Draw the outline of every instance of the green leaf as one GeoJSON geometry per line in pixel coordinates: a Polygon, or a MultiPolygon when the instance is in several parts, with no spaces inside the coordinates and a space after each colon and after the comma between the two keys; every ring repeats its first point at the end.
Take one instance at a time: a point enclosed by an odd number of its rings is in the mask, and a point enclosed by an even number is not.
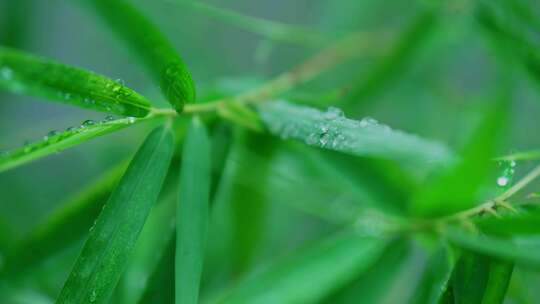
{"type": "Polygon", "coordinates": [[[498,104],[490,105],[489,110],[467,143],[461,154],[462,158],[451,166],[442,169],[439,174],[430,180],[417,195],[413,197],[410,203],[411,214],[424,217],[442,216],[464,210],[473,207],[476,203],[478,189],[484,182],[493,166],[491,159],[501,138],[502,132],[506,124],[507,114],[506,106],[509,97],[505,92],[499,96],[498,104]]]}
{"type": "Polygon", "coordinates": [[[58,132],[54,131],[46,135],[42,140],[19,147],[12,150],[5,151],[0,154],[0,172],[8,170],[24,164],[61,151],[94,138],[114,132],[136,123],[147,120],[145,118],[137,119],[133,117],[112,120],[107,118],[100,122],[96,122],[88,120],[84,122],[81,126],[69,128],[64,131],[58,132]]]}
{"type": "Polygon", "coordinates": [[[149,135],[131,162],[119,185],[112,194],[98,218],[58,298],[56,303],[107,303],[128,261],[129,256],[144,225],[146,218],[158,197],[171,160],[173,149],[173,139],[170,130],[165,127],[159,127],[149,135]]]}
{"type": "Polygon", "coordinates": [[[258,132],[262,132],[264,128],[257,113],[247,106],[239,103],[234,102],[220,103],[217,112],[221,117],[239,125],[258,132]]]}
{"type": "Polygon", "coordinates": [[[487,284],[489,277],[489,268],[490,260],[486,256],[480,255],[470,252],[463,252],[455,268],[452,278],[452,293],[456,304],[474,304],[481,303],[487,284]]]}
{"type": "Polygon", "coordinates": [[[283,101],[263,103],[258,108],[261,117],[271,133],[285,139],[294,139],[302,141],[309,145],[342,152],[359,156],[373,156],[400,161],[409,165],[428,167],[438,164],[443,164],[452,160],[452,154],[445,145],[396,130],[377,122],[371,118],[365,118],[360,121],[345,118],[340,110],[336,108],[329,108],[327,112],[322,112],[313,108],[296,105],[283,101]]]}
{"type": "MultiPolygon", "coordinates": [[[[176,206],[175,191],[168,191],[167,195],[153,208],[146,221],[135,246],[128,265],[118,286],[117,290],[121,296],[122,302],[127,304],[138,303],[143,296],[145,290],[150,283],[149,280],[156,269],[160,260],[156,256],[160,257],[165,255],[168,246],[174,239],[176,206]]],[[[166,191],[166,186],[164,192],[166,191]]]]}
{"type": "Polygon", "coordinates": [[[142,61],[148,72],[160,86],[162,92],[166,97],[169,103],[179,112],[181,112],[185,103],[194,103],[196,97],[195,86],[190,73],[188,69],[172,45],[156,26],[149,21],[141,12],[127,1],[123,0],[82,0],[94,8],[100,16],[111,29],[129,45],[131,51],[142,61]]]}
{"type": "Polygon", "coordinates": [[[254,17],[241,14],[231,10],[220,8],[198,1],[172,0],[167,0],[169,2],[199,11],[210,17],[238,27],[247,31],[258,34],[272,40],[314,47],[312,46],[320,47],[331,41],[331,37],[328,35],[309,28],[300,27],[254,17]]]}
{"type": "Polygon", "coordinates": [[[168,246],[151,276],[145,289],[143,294],[138,303],[140,304],[157,303],[163,304],[174,303],[175,292],[174,279],[174,268],[170,266],[174,264],[175,254],[175,239],[173,238],[168,245],[168,246]]]}
{"type": "Polygon", "coordinates": [[[540,247],[540,244],[528,243],[519,244],[514,241],[507,239],[497,238],[485,235],[477,235],[454,228],[450,228],[447,232],[447,238],[453,243],[459,246],[475,252],[506,260],[514,261],[520,263],[536,267],[540,267],[540,257],[537,253],[540,247]]]}
{"type": "Polygon", "coordinates": [[[15,273],[19,274],[41,262],[55,253],[76,241],[83,238],[87,233],[108,197],[127,167],[127,161],[124,161],[97,178],[81,190],[69,198],[48,216],[27,235],[17,243],[15,247],[8,256],[6,266],[5,272],[10,274],[15,273]]]}
{"type": "Polygon", "coordinates": [[[389,288],[396,279],[401,271],[406,267],[407,258],[411,256],[410,244],[404,240],[397,240],[388,245],[376,263],[358,277],[350,284],[341,290],[329,296],[323,303],[332,304],[346,304],[358,302],[358,299],[362,299],[362,303],[387,303],[385,300],[388,295],[389,288]]]}
{"type": "Polygon", "coordinates": [[[411,303],[428,304],[435,304],[440,303],[448,287],[454,267],[455,262],[455,258],[452,253],[450,248],[445,244],[441,244],[437,250],[432,255],[428,261],[421,280],[412,299],[411,303]]]}
{"type": "Polygon", "coordinates": [[[62,64],[12,49],[0,47],[0,89],[15,93],[36,96],[74,105],[84,108],[126,116],[143,117],[149,113],[151,106],[147,99],[120,83],[92,72],[62,64]]]}
{"type": "Polygon", "coordinates": [[[237,130],[235,150],[231,154],[231,163],[234,167],[234,173],[231,183],[232,188],[228,203],[231,209],[231,238],[230,242],[232,270],[235,276],[241,275],[252,266],[255,256],[264,236],[268,207],[267,191],[271,176],[272,160],[275,150],[275,143],[268,140],[263,136],[237,130]],[[245,179],[250,179],[257,175],[257,187],[244,183],[245,179]],[[252,152],[261,157],[260,161],[250,163],[249,158],[252,152]],[[241,162],[248,161],[244,166],[241,162]]]}
{"type": "Polygon", "coordinates": [[[218,303],[251,303],[255,304],[266,303],[316,303],[352,280],[370,267],[375,262],[384,249],[386,241],[369,237],[361,236],[353,231],[345,231],[317,243],[278,262],[271,264],[269,268],[248,278],[218,301],[218,303]]]}
{"type": "Polygon", "coordinates": [[[536,211],[527,212],[522,210],[519,214],[508,214],[501,218],[489,217],[477,218],[474,223],[479,229],[486,233],[501,236],[526,235],[540,235],[540,213],[536,211]]]}
{"type": "Polygon", "coordinates": [[[209,199],[211,176],[211,154],[210,141],[205,126],[198,117],[193,117],[184,144],[180,177],[179,196],[177,207],[177,234],[175,266],[175,293],[176,303],[190,304],[198,303],[200,281],[202,270],[208,226],[209,199]]]}
{"type": "Polygon", "coordinates": [[[492,259],[490,263],[490,271],[488,280],[484,295],[482,300],[482,304],[502,304],[505,298],[506,293],[509,285],[514,265],[513,263],[507,261],[499,260],[492,259]]]}
{"type": "Polygon", "coordinates": [[[494,160],[497,161],[518,161],[535,160],[540,158],[540,150],[530,150],[526,151],[522,151],[513,153],[495,158],[494,160]]]}

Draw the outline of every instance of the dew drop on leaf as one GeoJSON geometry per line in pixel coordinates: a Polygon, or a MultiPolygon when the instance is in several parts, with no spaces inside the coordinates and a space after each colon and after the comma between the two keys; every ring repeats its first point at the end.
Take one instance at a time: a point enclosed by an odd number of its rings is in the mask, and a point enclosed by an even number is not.
{"type": "Polygon", "coordinates": [[[2,67],[0,70],[0,75],[3,79],[8,80],[10,80],[11,79],[13,75],[13,71],[8,67],[2,67]]]}
{"type": "Polygon", "coordinates": [[[500,187],[505,187],[510,185],[512,181],[515,172],[515,168],[518,164],[513,160],[509,160],[511,161],[502,161],[498,163],[498,167],[499,166],[501,171],[499,175],[496,180],[497,185],[500,187]]]}
{"type": "Polygon", "coordinates": [[[83,122],[81,126],[82,127],[84,128],[87,127],[94,125],[95,125],[95,122],[92,120],[87,120],[83,122]]]}

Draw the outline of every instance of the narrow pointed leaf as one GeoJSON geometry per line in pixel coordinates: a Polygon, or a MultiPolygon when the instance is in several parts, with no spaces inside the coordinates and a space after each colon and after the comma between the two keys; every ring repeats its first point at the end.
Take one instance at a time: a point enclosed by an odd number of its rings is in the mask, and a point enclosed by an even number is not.
{"type": "Polygon", "coordinates": [[[478,189],[484,182],[490,171],[494,166],[491,160],[501,138],[507,119],[507,108],[508,96],[506,92],[500,95],[496,104],[491,106],[478,127],[468,141],[461,154],[461,159],[451,166],[444,168],[415,196],[411,200],[410,209],[412,214],[425,217],[442,216],[470,208],[476,204],[477,193],[478,189]]]}
{"type": "Polygon", "coordinates": [[[271,133],[286,139],[294,139],[302,141],[309,145],[342,152],[359,156],[373,156],[390,159],[427,167],[437,164],[443,164],[452,160],[452,153],[445,145],[397,130],[392,129],[386,125],[378,123],[370,118],[358,121],[343,117],[339,109],[331,108],[326,113],[309,107],[295,105],[284,101],[277,101],[263,104],[258,109],[262,119],[271,133]]]}
{"type": "Polygon", "coordinates": [[[149,135],[131,162],[120,183],[112,194],[98,218],[58,298],[56,303],[107,303],[127,263],[129,257],[147,217],[159,194],[171,160],[173,149],[173,139],[169,128],[159,127],[149,135]]]}
{"type": "Polygon", "coordinates": [[[536,211],[529,212],[523,211],[517,214],[510,214],[506,215],[502,218],[488,217],[484,218],[480,218],[475,221],[475,225],[481,230],[486,233],[501,236],[524,235],[540,235],[540,212],[536,211]]]}
{"type": "Polygon", "coordinates": [[[208,224],[210,183],[211,179],[210,148],[210,143],[205,126],[198,117],[194,117],[188,130],[183,149],[177,210],[177,236],[175,266],[175,298],[177,304],[198,304],[200,281],[201,277],[208,224]]]}
{"type": "Polygon", "coordinates": [[[266,270],[252,276],[248,278],[216,303],[250,303],[255,304],[268,303],[317,303],[326,296],[348,283],[372,265],[383,251],[387,241],[370,237],[360,236],[353,232],[347,231],[323,240],[314,245],[273,264],[266,270]]]}
{"type": "Polygon", "coordinates": [[[540,248],[540,244],[536,243],[528,244],[527,243],[519,244],[511,240],[493,237],[485,235],[477,235],[465,232],[458,229],[453,228],[448,230],[447,237],[453,243],[468,250],[495,257],[506,260],[514,261],[518,263],[524,264],[536,267],[540,267],[540,257],[537,253],[540,248]]]}
{"type": "Polygon", "coordinates": [[[84,2],[93,7],[100,16],[116,34],[126,42],[132,52],[139,58],[155,81],[159,84],[162,92],[175,109],[180,113],[185,103],[191,103],[195,101],[195,87],[191,75],[186,66],[172,45],[156,26],[149,21],[138,9],[131,5],[129,1],[121,0],[83,0],[84,2]]]}
{"type": "Polygon", "coordinates": [[[37,96],[89,109],[126,116],[143,117],[149,113],[151,107],[147,99],[122,84],[103,76],[81,69],[69,66],[12,49],[0,47],[0,90],[4,90],[19,94],[37,96]]]}
{"type": "Polygon", "coordinates": [[[113,120],[106,120],[102,122],[98,122],[88,121],[79,127],[68,128],[64,131],[50,133],[41,140],[23,146],[12,150],[5,151],[0,154],[0,172],[8,170],[52,154],[62,151],[71,147],[87,141],[96,137],[102,136],[119,130],[138,122],[146,121],[143,119],[137,119],[132,117],[113,120]]]}
{"type": "Polygon", "coordinates": [[[440,303],[448,287],[451,277],[455,262],[454,258],[450,249],[446,244],[442,244],[433,254],[428,261],[419,285],[416,289],[415,295],[413,297],[411,303],[426,304],[435,304],[440,303]]]}
{"type": "Polygon", "coordinates": [[[507,261],[492,259],[490,265],[490,271],[488,280],[486,288],[482,300],[482,304],[502,304],[505,298],[506,293],[509,285],[514,265],[513,263],[507,261]]]}
{"type": "Polygon", "coordinates": [[[462,253],[456,265],[454,272],[452,275],[452,294],[456,304],[472,304],[481,303],[487,284],[489,277],[489,268],[490,260],[488,257],[471,252],[466,251],[462,253]]]}

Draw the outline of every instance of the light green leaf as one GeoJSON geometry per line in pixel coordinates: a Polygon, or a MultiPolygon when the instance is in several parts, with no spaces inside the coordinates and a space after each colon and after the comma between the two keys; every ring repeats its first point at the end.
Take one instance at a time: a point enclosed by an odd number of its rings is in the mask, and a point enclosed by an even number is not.
{"type": "Polygon", "coordinates": [[[239,125],[258,132],[263,132],[263,126],[257,113],[252,110],[252,109],[245,105],[233,102],[219,104],[217,112],[221,117],[239,125]]]}
{"type": "Polygon", "coordinates": [[[27,235],[20,240],[8,255],[5,272],[11,274],[15,273],[19,274],[41,262],[55,253],[76,241],[83,238],[86,234],[101,210],[108,197],[127,167],[127,161],[124,161],[97,178],[81,190],[69,198],[48,216],[27,235]]]}
{"type": "Polygon", "coordinates": [[[537,253],[540,247],[540,244],[530,243],[519,244],[512,240],[492,237],[485,235],[477,235],[454,228],[450,228],[447,232],[447,238],[453,243],[459,246],[467,249],[476,252],[506,260],[515,261],[515,262],[525,264],[536,267],[540,267],[540,257],[537,253]]]}
{"type": "Polygon", "coordinates": [[[280,303],[284,304],[291,303],[316,303],[352,280],[370,267],[377,259],[383,251],[386,241],[369,237],[361,236],[353,231],[346,231],[326,239],[269,266],[269,268],[248,278],[218,301],[218,303],[244,303],[261,304],[280,303]]]}
{"type": "Polygon", "coordinates": [[[179,188],[179,195],[177,207],[177,234],[175,266],[175,293],[176,303],[187,304],[198,304],[200,279],[201,277],[208,226],[210,185],[211,179],[211,154],[210,141],[205,126],[198,117],[193,117],[184,143],[179,188]]]}
{"type": "Polygon", "coordinates": [[[173,139],[170,130],[165,127],[159,127],[149,135],[131,162],[119,185],[112,194],[91,230],[90,234],[58,298],[56,303],[107,303],[109,298],[123,271],[141,230],[150,211],[158,197],[171,160],[173,149],[173,139]]]}
{"type": "Polygon", "coordinates": [[[518,161],[535,160],[540,158],[540,150],[530,150],[526,151],[522,151],[513,153],[495,158],[494,160],[499,161],[518,161]]]}
{"type": "Polygon", "coordinates": [[[455,258],[452,253],[450,248],[445,244],[441,244],[437,250],[432,255],[428,261],[421,280],[412,299],[411,303],[426,304],[435,304],[440,303],[448,287],[451,277],[455,262],[455,258]]]}
{"type": "Polygon", "coordinates": [[[377,122],[371,118],[365,118],[360,121],[345,118],[340,110],[336,108],[329,108],[326,113],[313,108],[296,105],[283,101],[263,103],[258,108],[261,117],[271,133],[285,139],[294,139],[302,141],[309,145],[342,152],[359,156],[373,156],[395,160],[409,164],[413,163],[417,166],[429,167],[438,164],[443,164],[452,160],[452,153],[445,145],[397,130],[392,129],[386,125],[377,122]]]}
{"type": "Polygon", "coordinates": [[[308,46],[322,46],[331,41],[331,37],[327,34],[308,28],[300,27],[254,17],[241,14],[231,10],[216,7],[199,1],[173,0],[166,1],[199,11],[210,17],[238,27],[247,31],[255,33],[272,40],[308,46]]]}
{"type": "Polygon", "coordinates": [[[147,99],[120,83],[92,72],[62,64],[12,49],[0,47],[0,89],[15,93],[41,97],[86,108],[125,116],[144,117],[149,113],[151,106],[147,99]]]}
{"type": "Polygon", "coordinates": [[[144,65],[149,73],[160,86],[162,92],[166,97],[169,102],[178,112],[182,111],[184,103],[191,103],[195,102],[196,95],[195,88],[190,72],[172,45],[156,26],[149,21],[138,9],[131,5],[129,1],[121,0],[81,0],[92,6],[109,27],[121,38],[127,43],[133,53],[137,55],[144,65]]]}
{"type": "Polygon", "coordinates": [[[58,132],[54,131],[48,134],[41,140],[33,143],[27,144],[22,147],[11,150],[5,151],[0,154],[0,172],[8,170],[51,154],[56,153],[94,138],[122,129],[135,123],[145,121],[145,118],[137,119],[133,117],[129,117],[115,120],[107,118],[101,122],[85,121],[81,126],[77,127],[69,128],[64,131],[58,132]]]}

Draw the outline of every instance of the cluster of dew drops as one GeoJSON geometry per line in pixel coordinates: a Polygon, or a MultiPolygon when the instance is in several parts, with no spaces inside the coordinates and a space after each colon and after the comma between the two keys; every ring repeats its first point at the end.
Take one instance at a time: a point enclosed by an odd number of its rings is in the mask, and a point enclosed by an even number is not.
{"type": "Polygon", "coordinates": [[[504,188],[510,185],[511,185],[515,173],[515,169],[517,165],[517,164],[515,160],[507,160],[503,161],[499,161],[498,163],[498,167],[499,167],[501,171],[499,176],[497,177],[496,182],[497,186],[504,188]]]}
{"type": "MultiPolygon", "coordinates": [[[[349,142],[346,135],[340,130],[343,125],[346,129],[353,128],[377,128],[384,131],[391,130],[389,126],[381,124],[375,119],[371,117],[364,117],[359,121],[347,119],[341,109],[334,107],[329,107],[326,112],[322,113],[320,118],[316,125],[315,130],[309,133],[305,139],[305,144],[313,146],[318,146],[323,148],[340,149],[344,148],[349,142]]],[[[300,135],[300,129],[294,122],[285,125],[280,131],[280,136],[285,139],[290,138],[298,138],[300,135]]]]}

